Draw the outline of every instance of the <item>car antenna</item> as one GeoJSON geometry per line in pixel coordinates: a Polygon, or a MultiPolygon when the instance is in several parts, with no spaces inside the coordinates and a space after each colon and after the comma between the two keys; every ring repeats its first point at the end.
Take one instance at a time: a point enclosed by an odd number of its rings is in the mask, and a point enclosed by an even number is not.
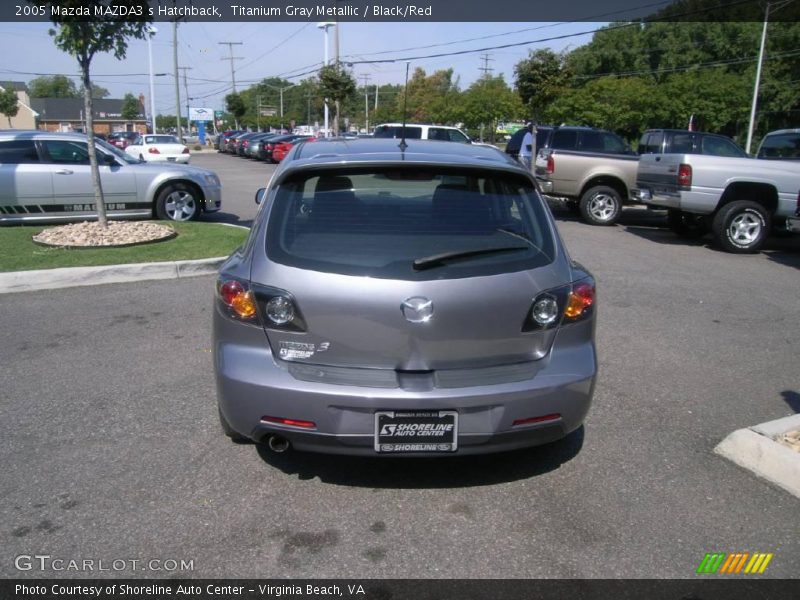
{"type": "Polygon", "coordinates": [[[406,61],[406,70],[405,83],[403,105],[403,120],[401,132],[401,143],[398,145],[403,153],[407,147],[405,138],[406,132],[406,121],[407,117],[406,113],[407,105],[408,79],[408,75],[409,71],[410,61],[406,61]]]}

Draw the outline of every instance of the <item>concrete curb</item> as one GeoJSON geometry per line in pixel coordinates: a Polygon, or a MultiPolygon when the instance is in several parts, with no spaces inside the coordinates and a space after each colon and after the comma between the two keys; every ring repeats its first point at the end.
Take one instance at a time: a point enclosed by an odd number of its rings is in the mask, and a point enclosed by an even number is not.
{"type": "Polygon", "coordinates": [[[43,270],[23,271],[0,273],[0,293],[28,292],[38,290],[149,280],[169,279],[214,274],[228,257],[217,257],[205,259],[150,263],[141,263],[87,267],[61,268],[43,270]]]}
{"type": "Polygon", "coordinates": [[[713,449],[715,453],[728,459],[744,468],[784,489],[796,497],[800,498],[800,454],[774,440],[778,435],[800,429],[800,414],[734,431],[713,449]]]}

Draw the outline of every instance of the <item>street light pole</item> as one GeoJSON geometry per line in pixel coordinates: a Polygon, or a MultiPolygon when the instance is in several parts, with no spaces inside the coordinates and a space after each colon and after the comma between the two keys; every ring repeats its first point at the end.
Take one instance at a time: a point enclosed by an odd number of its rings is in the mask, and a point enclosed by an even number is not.
{"type": "Polygon", "coordinates": [[[177,133],[180,143],[183,143],[183,137],[181,121],[181,112],[180,89],[178,67],[178,50],[177,27],[177,21],[173,21],[173,61],[176,101],[176,115],[177,133]]]}
{"type": "Polygon", "coordinates": [[[769,15],[771,7],[775,4],[777,10],[790,3],[793,0],[786,0],[782,2],[767,3],[766,6],[759,53],[752,100],[748,130],[746,145],[745,149],[748,154],[750,153],[755,124],[755,119],[760,83],[761,74],[766,41],[769,15]]]}
{"type": "Polygon", "coordinates": [[[153,134],[156,134],[156,115],[155,104],[154,81],[154,73],[152,47],[152,37],[159,31],[154,27],[150,25],[147,29],[148,38],[147,36],[149,67],[149,81],[151,129],[153,134]]]}
{"type": "MultiPolygon", "coordinates": [[[[318,28],[323,29],[324,33],[324,66],[328,66],[328,28],[335,25],[335,23],[329,22],[323,22],[318,24],[318,28]]],[[[325,133],[324,137],[329,137],[329,110],[328,99],[324,98],[324,129],[325,133]]]]}

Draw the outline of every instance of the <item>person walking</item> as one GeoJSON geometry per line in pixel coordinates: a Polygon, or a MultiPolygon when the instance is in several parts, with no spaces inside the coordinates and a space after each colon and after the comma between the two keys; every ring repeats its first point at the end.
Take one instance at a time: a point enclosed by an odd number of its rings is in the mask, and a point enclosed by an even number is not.
{"type": "Polygon", "coordinates": [[[526,132],[522,140],[519,152],[519,158],[528,171],[531,169],[533,141],[533,126],[531,122],[526,125],[526,132]]]}

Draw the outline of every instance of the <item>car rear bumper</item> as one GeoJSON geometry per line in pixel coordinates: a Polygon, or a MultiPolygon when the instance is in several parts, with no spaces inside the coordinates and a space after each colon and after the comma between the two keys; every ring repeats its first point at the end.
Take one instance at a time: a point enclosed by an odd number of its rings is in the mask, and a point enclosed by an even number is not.
{"type": "Polygon", "coordinates": [[[440,456],[489,453],[516,449],[556,441],[581,426],[590,406],[598,370],[590,320],[560,329],[549,355],[533,364],[529,379],[488,384],[418,390],[340,385],[295,379],[284,361],[276,361],[270,350],[263,330],[230,322],[215,311],[214,355],[219,408],[233,430],[256,441],[266,441],[272,434],[284,437],[298,450],[337,454],[384,456],[375,451],[375,411],[449,410],[458,412],[458,447],[455,452],[434,454],[440,456]],[[265,416],[314,422],[313,430],[264,422],[265,416]],[[514,421],[556,414],[560,416],[538,423],[514,426],[514,421]]]}

